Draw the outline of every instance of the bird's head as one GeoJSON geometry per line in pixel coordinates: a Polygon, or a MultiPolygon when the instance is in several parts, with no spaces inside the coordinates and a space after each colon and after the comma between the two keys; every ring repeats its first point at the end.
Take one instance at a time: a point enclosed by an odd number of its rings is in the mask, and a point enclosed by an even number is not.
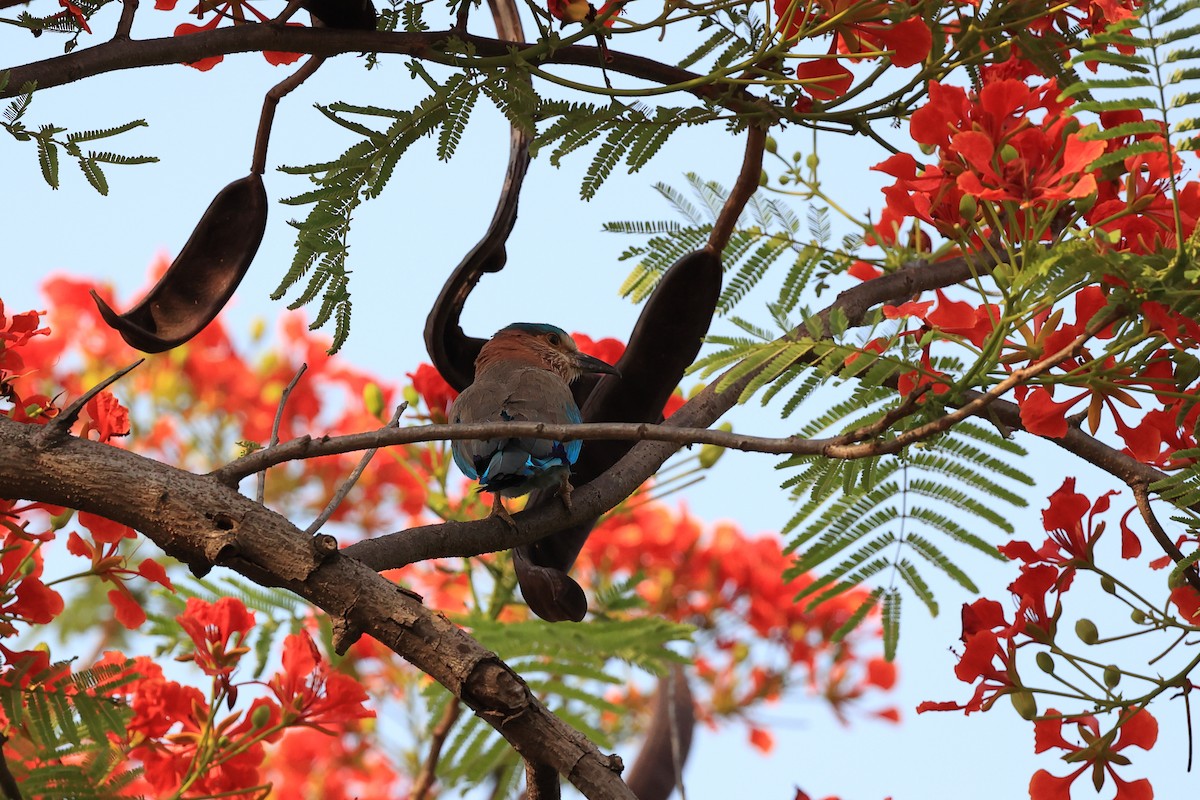
{"type": "Polygon", "coordinates": [[[580,352],[571,336],[556,326],[538,323],[514,323],[501,330],[484,345],[476,361],[476,376],[491,364],[500,361],[519,361],[552,371],[569,383],[586,373],[599,373],[620,374],[615,367],[599,359],[580,352]]]}

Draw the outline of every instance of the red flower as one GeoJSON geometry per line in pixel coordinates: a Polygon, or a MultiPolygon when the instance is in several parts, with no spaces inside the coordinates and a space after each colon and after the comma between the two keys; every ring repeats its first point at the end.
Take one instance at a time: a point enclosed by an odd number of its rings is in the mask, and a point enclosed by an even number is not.
{"type": "Polygon", "coordinates": [[[1018,387],[1018,400],[1022,424],[1029,433],[1050,438],[1061,438],[1066,435],[1068,427],[1066,415],[1079,401],[1088,396],[1088,392],[1084,391],[1071,399],[1060,402],[1054,402],[1050,389],[1039,386],[1027,392],[1020,392],[1024,387],[1018,387]]]}
{"type": "Polygon", "coordinates": [[[420,396],[429,412],[432,419],[441,422],[446,421],[448,409],[458,394],[445,380],[434,366],[422,362],[413,373],[407,373],[407,377],[411,378],[413,387],[420,396]]]}
{"type": "MultiPolygon", "coordinates": [[[[1027,564],[1049,564],[1067,568],[1072,574],[1076,565],[1092,563],[1095,542],[1105,529],[1104,523],[1096,524],[1095,516],[1109,510],[1111,497],[1118,493],[1114,491],[1105,492],[1093,503],[1085,496],[1075,491],[1076,479],[1069,476],[1049,498],[1049,507],[1042,512],[1044,528],[1050,535],[1036,552],[1026,542],[1014,541],[998,549],[1011,559],[1023,561],[1027,564]],[[1086,531],[1083,523],[1085,513],[1087,517],[1086,531]]],[[[1069,584],[1070,578],[1066,577],[1063,584],[1069,584]]]]}
{"type": "MultiPolygon", "coordinates": [[[[1075,118],[1065,112],[1068,102],[1057,100],[1058,90],[1053,80],[1033,89],[1018,80],[1001,80],[985,84],[975,97],[960,88],[930,83],[928,104],[914,112],[909,129],[915,141],[938,149],[939,163],[918,172],[911,156],[895,155],[875,168],[899,178],[885,193],[889,206],[880,222],[885,236],[896,226],[894,220],[909,216],[933,222],[946,235],[960,235],[976,218],[973,199],[1012,203],[1018,207],[1048,213],[1066,201],[1097,193],[1096,179],[1087,169],[1104,151],[1104,142],[1081,140],[1075,118]],[[1032,115],[1038,110],[1045,112],[1040,123],[1032,115]]],[[[1024,235],[1026,214],[1004,219],[1006,231],[1024,235]]]]}
{"type": "Polygon", "coordinates": [[[72,18],[81,29],[90,34],[92,33],[88,23],[87,19],[80,8],[69,0],[59,0],[59,5],[66,10],[57,16],[72,18]]]}
{"type": "Polygon", "coordinates": [[[800,64],[795,69],[795,78],[801,82],[800,87],[815,100],[829,101],[845,95],[849,90],[853,82],[853,74],[838,59],[830,58],[800,64]]]}
{"type": "Polygon", "coordinates": [[[223,597],[211,604],[198,598],[193,597],[188,599],[185,611],[175,618],[192,639],[196,647],[195,652],[188,660],[193,660],[206,674],[227,676],[236,666],[242,655],[250,650],[241,643],[255,623],[253,612],[247,610],[241,601],[233,597],[223,597]]]}
{"type": "Polygon", "coordinates": [[[1118,787],[1114,800],[1153,800],[1153,791],[1147,778],[1126,783],[1115,772],[1112,764],[1125,765],[1129,763],[1128,757],[1119,753],[1123,749],[1133,746],[1148,750],[1155,744],[1159,727],[1153,716],[1143,708],[1123,710],[1119,724],[1101,736],[1096,718],[1090,715],[1063,717],[1054,709],[1047,710],[1047,718],[1035,722],[1035,753],[1041,753],[1056,747],[1068,751],[1063,759],[1069,763],[1084,762],[1076,771],[1065,776],[1055,776],[1045,770],[1039,770],[1031,780],[1029,789],[1031,800],[1069,800],[1071,783],[1091,766],[1093,775],[1093,783],[1098,791],[1103,785],[1106,772],[1118,787]],[[1075,723],[1083,745],[1071,744],[1063,736],[1062,730],[1065,723],[1075,723]]]}
{"type": "MultiPolygon", "coordinates": [[[[874,57],[879,51],[891,51],[890,62],[897,67],[912,66],[924,60],[932,47],[932,35],[927,23],[912,10],[901,4],[879,0],[816,0],[811,5],[793,0],[774,0],[774,9],[780,20],[780,28],[785,38],[806,36],[808,30],[817,27],[833,34],[828,53],[832,55],[840,53],[849,55],[855,60],[874,57]],[[901,8],[913,15],[898,22],[894,21],[901,8]]],[[[849,89],[854,77],[838,58],[824,58],[798,65],[795,77],[806,82],[801,87],[816,100],[828,100],[843,96],[849,89]]]]}
{"type": "Polygon", "coordinates": [[[1015,630],[1005,620],[1002,608],[998,602],[984,597],[971,604],[964,604],[962,611],[962,626],[965,649],[954,671],[959,680],[969,684],[980,681],[971,698],[965,703],[925,701],[918,705],[916,712],[962,710],[968,715],[975,711],[986,711],[1002,696],[1015,691],[1017,686],[1013,679],[1013,657],[1016,650],[1012,640],[1015,630]]]}
{"type": "Polygon", "coordinates": [[[285,639],[282,658],[283,669],[271,680],[270,686],[281,704],[285,722],[296,721],[331,734],[337,732],[326,726],[344,725],[357,719],[375,717],[375,712],[363,706],[368,694],[354,678],[333,669],[321,656],[309,634],[305,631],[298,634],[292,634],[285,639]]]}
{"type": "Polygon", "coordinates": [[[14,633],[10,620],[19,620],[36,624],[50,623],[64,608],[63,598],[41,580],[43,569],[43,558],[39,542],[24,534],[23,529],[5,526],[0,527],[5,532],[3,545],[0,549],[0,613],[4,621],[0,623],[0,637],[14,633]]]}
{"type": "Polygon", "coordinates": [[[581,352],[600,359],[612,365],[616,364],[624,354],[625,346],[620,340],[610,337],[606,337],[599,339],[593,339],[584,333],[572,333],[572,337],[581,352]]]}
{"type": "Polygon", "coordinates": [[[1183,621],[1189,625],[1200,626],[1200,593],[1190,585],[1185,583],[1173,589],[1170,595],[1170,602],[1176,606],[1183,621]]]}
{"type": "Polygon", "coordinates": [[[882,275],[883,270],[864,261],[856,261],[847,271],[848,275],[862,281],[871,280],[882,275]]]}
{"type": "Polygon", "coordinates": [[[87,418],[80,436],[87,437],[92,430],[96,433],[98,442],[108,442],[114,437],[129,436],[130,430],[129,412],[111,392],[104,390],[87,402],[85,409],[87,418]]]}

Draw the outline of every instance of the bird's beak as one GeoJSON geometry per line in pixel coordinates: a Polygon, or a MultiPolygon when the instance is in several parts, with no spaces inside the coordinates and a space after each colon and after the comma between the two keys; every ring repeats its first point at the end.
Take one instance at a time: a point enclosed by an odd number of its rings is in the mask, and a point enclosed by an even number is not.
{"type": "Polygon", "coordinates": [[[615,375],[620,377],[620,372],[613,366],[602,360],[580,352],[574,353],[574,360],[576,368],[582,373],[605,373],[615,375]]]}

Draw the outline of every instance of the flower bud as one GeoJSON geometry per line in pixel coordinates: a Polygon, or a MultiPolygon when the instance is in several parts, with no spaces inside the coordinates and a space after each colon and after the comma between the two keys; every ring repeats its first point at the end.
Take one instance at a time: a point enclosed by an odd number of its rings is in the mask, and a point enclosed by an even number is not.
{"type": "Polygon", "coordinates": [[[408,386],[403,389],[402,394],[404,401],[411,407],[415,407],[420,401],[420,396],[414,387],[408,386]]]}
{"type": "Polygon", "coordinates": [[[767,172],[765,169],[760,171],[759,186],[766,186],[769,181],[769,177],[767,172]]]}
{"type": "Polygon", "coordinates": [[[1017,149],[1010,144],[1005,144],[999,152],[999,156],[1002,163],[1008,163],[1019,157],[1019,153],[1017,149]]]}
{"type": "Polygon", "coordinates": [[[965,193],[960,200],[959,205],[960,216],[965,220],[972,221],[975,219],[978,212],[978,206],[974,196],[965,193]]]}
{"type": "Polygon", "coordinates": [[[271,710],[268,706],[260,705],[255,708],[251,715],[251,723],[255,729],[261,729],[266,727],[269,723],[271,719],[271,710]]]}
{"type": "Polygon", "coordinates": [[[1103,679],[1106,686],[1111,689],[1116,687],[1120,682],[1122,674],[1118,667],[1114,665],[1109,665],[1104,670],[1103,675],[1103,679]]]}
{"type": "Polygon", "coordinates": [[[1084,643],[1089,645],[1096,644],[1099,638],[1097,626],[1090,619],[1082,618],[1075,623],[1075,632],[1079,639],[1084,643]]]}
{"type": "Polygon", "coordinates": [[[1134,608],[1131,612],[1130,616],[1132,621],[1137,624],[1144,624],[1146,621],[1146,614],[1140,609],[1134,608]]]}
{"type": "Polygon", "coordinates": [[[767,153],[777,153],[777,140],[772,136],[768,135],[765,139],[764,148],[767,153]]]}
{"type": "Polygon", "coordinates": [[[1111,576],[1105,575],[1101,578],[1100,584],[1103,591],[1109,594],[1116,594],[1117,588],[1115,581],[1111,576]]]}
{"type": "Polygon", "coordinates": [[[374,382],[369,382],[363,388],[363,400],[368,413],[377,418],[383,417],[384,401],[383,394],[379,385],[374,382]]]}
{"type": "Polygon", "coordinates": [[[1010,700],[1014,708],[1021,717],[1026,720],[1031,720],[1038,715],[1036,700],[1031,692],[1027,690],[1020,690],[1010,693],[1010,700]]]}
{"type": "Polygon", "coordinates": [[[1043,651],[1039,651],[1036,656],[1036,662],[1039,668],[1047,674],[1053,674],[1055,669],[1055,665],[1053,657],[1047,652],[1043,651]]]}
{"type": "MultiPolygon", "coordinates": [[[[714,466],[715,464],[725,452],[726,448],[712,444],[704,444],[700,449],[698,458],[701,468],[708,469],[714,466]]],[[[732,424],[728,422],[722,422],[717,429],[727,432],[732,432],[732,424]]]]}

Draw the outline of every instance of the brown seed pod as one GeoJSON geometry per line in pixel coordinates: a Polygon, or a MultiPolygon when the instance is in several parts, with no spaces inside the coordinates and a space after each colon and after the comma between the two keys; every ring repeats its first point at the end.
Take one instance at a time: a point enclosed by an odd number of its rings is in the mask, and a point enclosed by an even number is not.
{"type": "Polygon", "coordinates": [[[106,323],[118,331],[130,346],[147,353],[163,352],[186,342],[202,330],[225,306],[249,268],[264,235],[267,218],[267,199],[261,175],[252,173],[245,178],[230,183],[217,194],[186,243],[166,272],[141,301],[123,314],[119,314],[100,298],[95,291],[90,292],[106,323]]]}

